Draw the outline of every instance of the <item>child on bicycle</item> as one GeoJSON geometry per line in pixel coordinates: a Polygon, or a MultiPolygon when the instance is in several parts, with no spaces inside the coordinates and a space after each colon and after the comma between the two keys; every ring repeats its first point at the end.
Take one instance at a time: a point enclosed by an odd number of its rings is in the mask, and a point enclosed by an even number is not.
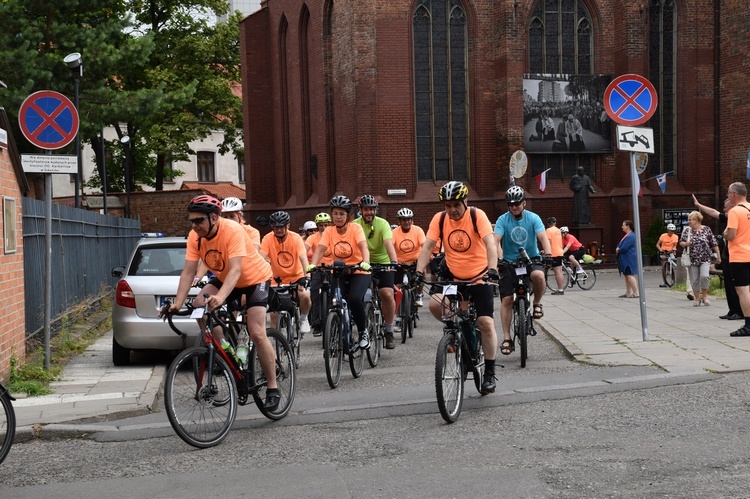
{"type": "Polygon", "coordinates": [[[659,251],[661,262],[663,283],[659,285],[660,288],[669,287],[666,281],[666,265],[670,254],[675,255],[676,248],[679,238],[675,233],[676,226],[670,222],[667,226],[667,232],[662,234],[657,242],[656,247],[659,251]]]}

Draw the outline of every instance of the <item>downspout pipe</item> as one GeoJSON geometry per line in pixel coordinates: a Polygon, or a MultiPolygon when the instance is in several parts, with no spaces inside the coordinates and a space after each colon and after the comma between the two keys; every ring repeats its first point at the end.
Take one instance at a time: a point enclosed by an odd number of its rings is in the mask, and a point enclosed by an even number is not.
{"type": "Polygon", "coordinates": [[[723,206],[723,198],[721,198],[721,188],[722,182],[720,168],[720,154],[721,150],[720,141],[721,132],[720,127],[720,111],[721,107],[720,80],[720,57],[721,53],[720,32],[721,0],[714,0],[714,104],[714,153],[715,157],[714,164],[714,206],[719,207],[723,206]]]}

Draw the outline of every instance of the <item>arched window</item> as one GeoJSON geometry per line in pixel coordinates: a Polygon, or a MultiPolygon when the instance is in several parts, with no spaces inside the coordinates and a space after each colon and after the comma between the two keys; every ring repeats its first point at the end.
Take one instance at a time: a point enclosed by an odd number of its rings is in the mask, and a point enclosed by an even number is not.
{"type": "MultiPolygon", "coordinates": [[[[593,32],[591,18],[587,8],[581,0],[540,0],[536,5],[532,14],[528,32],[529,74],[593,74],[593,32]]],[[[591,156],[574,154],[556,155],[530,154],[529,161],[534,176],[550,167],[548,178],[569,178],[576,174],[577,165],[584,166],[593,178],[593,172],[591,168],[591,156]]]]}
{"type": "Polygon", "coordinates": [[[654,132],[655,152],[649,162],[649,169],[651,174],[658,174],[676,170],[676,121],[675,117],[676,61],[676,50],[677,14],[674,0],[652,0],[649,11],[649,75],[659,97],[657,109],[649,123],[654,132]]]}
{"type": "Polygon", "coordinates": [[[413,35],[415,96],[415,119],[418,180],[467,180],[469,175],[469,102],[468,79],[468,31],[466,13],[461,0],[420,0],[413,16],[413,35]]]}

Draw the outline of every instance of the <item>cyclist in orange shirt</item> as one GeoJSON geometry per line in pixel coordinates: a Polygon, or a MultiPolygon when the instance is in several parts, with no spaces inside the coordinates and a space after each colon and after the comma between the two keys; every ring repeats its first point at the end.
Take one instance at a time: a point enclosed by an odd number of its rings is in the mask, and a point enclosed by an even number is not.
{"type": "Polygon", "coordinates": [[[359,333],[359,346],[363,349],[369,348],[370,342],[367,327],[367,319],[365,311],[364,296],[370,285],[371,277],[370,270],[370,255],[363,229],[360,225],[349,221],[349,217],[352,210],[352,202],[348,197],[340,195],[332,198],[330,203],[333,226],[325,231],[313,255],[312,261],[307,270],[310,272],[322,262],[323,256],[330,247],[334,260],[342,260],[347,265],[359,265],[366,272],[359,272],[350,274],[341,280],[342,292],[346,299],[359,333]]]}
{"type": "MultiPolygon", "coordinates": [[[[484,211],[473,207],[469,208],[467,203],[468,189],[462,182],[450,181],[439,189],[439,199],[444,203],[445,211],[436,213],[429,226],[425,241],[417,261],[417,274],[420,281],[424,281],[424,271],[430,259],[434,247],[438,241],[442,242],[445,255],[445,262],[452,279],[471,280],[487,275],[489,279],[496,281],[499,279],[497,268],[497,248],[491,224],[484,211]]],[[[497,336],[494,324],[494,294],[492,285],[484,283],[467,286],[467,290],[462,290],[463,295],[474,303],[477,314],[477,325],[482,336],[482,347],[485,357],[485,371],[480,391],[484,395],[494,392],[496,387],[495,378],[495,363],[497,348],[497,336]]],[[[443,294],[434,292],[434,299],[430,299],[429,308],[435,318],[440,319],[443,315],[443,294]]]]}
{"type": "Polygon", "coordinates": [[[311,306],[310,294],[306,286],[306,270],[308,263],[307,252],[302,238],[299,234],[289,231],[290,215],[284,211],[278,211],[271,214],[269,218],[269,224],[272,229],[272,233],[266,234],[261,241],[261,255],[270,262],[275,282],[287,285],[296,283],[300,314],[300,332],[304,334],[310,331],[310,327],[307,316],[311,306]]]}
{"type": "Polygon", "coordinates": [[[547,222],[548,227],[546,231],[550,244],[552,261],[553,261],[552,268],[555,275],[558,290],[550,292],[553,295],[563,295],[565,286],[564,277],[562,269],[562,259],[564,254],[562,240],[562,234],[560,229],[558,229],[556,225],[557,221],[555,217],[548,217],[547,222]]]}
{"type": "MultiPolygon", "coordinates": [[[[311,307],[308,319],[315,337],[321,336],[322,324],[326,314],[322,307],[326,306],[321,302],[321,290],[323,279],[322,273],[313,273],[310,278],[311,307]]],[[[305,245],[307,249],[308,260],[312,260],[313,253],[317,247],[324,232],[332,223],[331,217],[327,212],[322,212],[316,215],[315,220],[319,232],[312,235],[305,240],[305,245]]],[[[321,259],[321,263],[325,265],[331,265],[333,261],[332,251],[328,248],[321,259]]]]}
{"type": "Polygon", "coordinates": [[[728,219],[726,228],[724,232],[724,237],[728,242],[729,254],[732,278],[738,295],[745,322],[744,326],[731,333],[730,336],[750,336],[750,205],[747,200],[747,187],[741,182],[735,182],[729,186],[727,196],[734,207],[727,214],[728,219]]]}
{"type": "MultiPolygon", "coordinates": [[[[229,299],[244,299],[247,309],[244,316],[251,339],[257,347],[258,357],[268,382],[267,395],[264,408],[273,411],[278,407],[280,396],[276,381],[274,349],[265,332],[265,318],[271,274],[270,266],[255,249],[241,224],[220,217],[222,206],[218,199],[207,195],[201,195],[192,199],[188,206],[188,214],[192,229],[188,237],[185,264],[179,283],[174,304],[170,308],[171,313],[180,310],[187,298],[199,261],[203,261],[216,276],[200,292],[201,304],[195,306],[204,306],[210,311],[219,308],[229,299]]],[[[222,335],[216,334],[222,340],[222,335]]]]}
{"type": "MultiPolygon", "coordinates": [[[[392,230],[393,242],[396,251],[398,263],[411,264],[416,262],[418,258],[425,240],[425,235],[422,228],[413,224],[414,212],[408,208],[402,208],[397,213],[397,217],[399,222],[399,226],[392,230]]],[[[423,284],[419,284],[417,291],[416,306],[421,308],[423,305],[422,293],[423,289],[423,284]]],[[[403,281],[404,275],[404,270],[397,270],[394,283],[399,286],[403,281]]]]}
{"type": "Polygon", "coordinates": [[[670,253],[675,254],[675,250],[680,237],[675,234],[676,226],[671,223],[667,225],[667,233],[662,234],[656,244],[656,248],[660,252],[660,256],[662,267],[662,273],[663,283],[658,286],[661,287],[669,287],[666,281],[666,263],[670,253]]]}

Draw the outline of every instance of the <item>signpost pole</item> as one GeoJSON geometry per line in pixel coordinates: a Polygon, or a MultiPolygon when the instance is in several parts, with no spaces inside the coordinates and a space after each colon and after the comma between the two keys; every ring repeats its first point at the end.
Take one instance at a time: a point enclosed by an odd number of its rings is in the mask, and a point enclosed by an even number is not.
{"type": "MultiPolygon", "coordinates": [[[[52,300],[52,196],[52,177],[50,173],[44,174],[45,182],[45,255],[44,264],[45,266],[44,289],[44,370],[50,370],[51,348],[50,350],[51,330],[52,300]]],[[[52,151],[48,150],[47,154],[51,155],[52,151]]]]}
{"type": "Polygon", "coordinates": [[[648,329],[647,312],[645,304],[646,299],[643,270],[643,264],[641,242],[638,197],[638,190],[639,186],[638,175],[636,168],[635,153],[631,151],[630,156],[631,184],[632,184],[632,194],[633,214],[635,230],[635,239],[637,258],[639,295],[643,341],[649,341],[648,334],[648,329]]]}

